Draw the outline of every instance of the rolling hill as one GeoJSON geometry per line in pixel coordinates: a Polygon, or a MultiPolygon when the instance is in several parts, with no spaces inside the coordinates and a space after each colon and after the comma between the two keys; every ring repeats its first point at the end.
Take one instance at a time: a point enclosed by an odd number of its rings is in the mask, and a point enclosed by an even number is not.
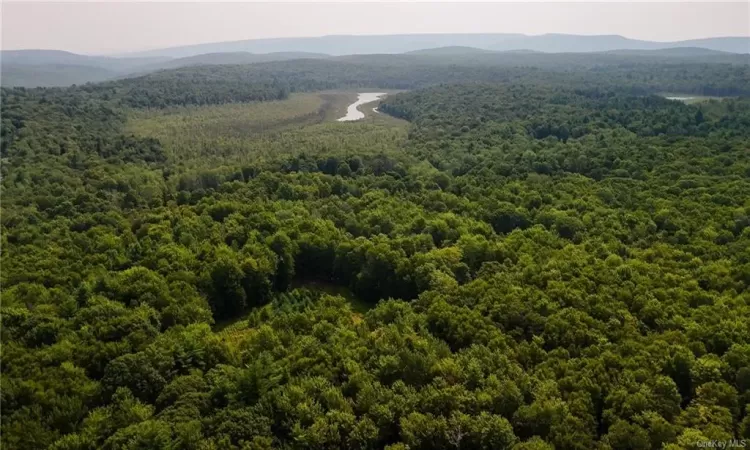
{"type": "Polygon", "coordinates": [[[104,81],[116,77],[118,73],[99,67],[86,65],[60,64],[37,65],[33,66],[27,65],[18,65],[2,64],[0,81],[3,87],[13,86],[24,87],[62,87],[90,82],[104,81]]]}
{"type": "Polygon", "coordinates": [[[483,54],[494,53],[490,50],[482,49],[474,47],[458,46],[450,46],[446,47],[442,47],[416,50],[408,52],[404,54],[415,55],[437,56],[454,55],[483,54]]]}
{"type": "Polygon", "coordinates": [[[201,65],[249,64],[263,62],[284,61],[298,59],[320,59],[329,58],[330,55],[320,53],[298,52],[279,52],[263,54],[258,54],[247,52],[226,52],[224,53],[210,53],[175,59],[142,67],[145,70],[155,70],[168,69],[201,65]]]}
{"type": "Polygon", "coordinates": [[[496,34],[412,34],[408,35],[352,36],[336,35],[316,37],[263,39],[210,43],[169,48],[132,53],[127,56],[167,56],[175,58],[191,56],[207,53],[244,51],[255,53],[265,53],[291,51],[299,51],[337,55],[391,53],[402,53],[441,47],[473,47],[479,49],[501,51],[525,49],[551,53],[564,52],[599,52],[623,49],[646,50],[686,47],[697,47],[735,53],[750,53],[750,37],[722,37],[670,42],[658,42],[632,39],[617,35],[603,35],[591,36],[560,34],[526,35],[498,33],[496,34]]]}
{"type": "Polygon", "coordinates": [[[723,37],[674,42],[659,42],[636,40],[615,35],[601,36],[589,36],[554,34],[531,36],[519,34],[416,34],[411,35],[357,36],[329,36],[302,38],[283,38],[211,43],[153,50],[116,56],[100,56],[84,55],[56,50],[14,50],[0,52],[2,86],[62,86],[122,78],[161,70],[203,65],[247,64],[304,59],[338,58],[344,60],[363,59],[384,61],[395,58],[395,63],[408,64],[412,58],[443,58],[447,64],[466,58],[491,64],[537,63],[539,53],[565,53],[578,60],[589,58],[595,53],[604,53],[613,57],[641,56],[659,58],[664,57],[705,61],[747,64],[747,60],[736,54],[750,55],[750,37],[723,37]]]}
{"type": "Polygon", "coordinates": [[[107,57],[83,55],[62,51],[32,50],[2,51],[2,86],[15,86],[26,87],[45,86],[52,87],[86,83],[146,74],[155,71],[202,65],[233,65],[301,59],[319,59],[331,57],[325,54],[302,52],[282,52],[263,54],[256,54],[245,52],[217,53],[202,54],[183,58],[155,57],[107,57]]]}
{"type": "Polygon", "coordinates": [[[611,54],[634,55],[657,56],[687,57],[708,56],[713,56],[732,55],[733,53],[729,52],[709,49],[698,47],[678,47],[673,48],[650,50],[640,50],[628,49],[614,50],[607,52],[611,54]]]}

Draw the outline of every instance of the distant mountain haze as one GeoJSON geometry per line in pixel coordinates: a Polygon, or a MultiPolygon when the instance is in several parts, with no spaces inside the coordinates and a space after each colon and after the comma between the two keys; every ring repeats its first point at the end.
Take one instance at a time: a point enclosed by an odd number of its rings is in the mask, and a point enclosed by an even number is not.
{"type": "Polygon", "coordinates": [[[97,56],[83,55],[60,50],[7,50],[0,52],[0,63],[3,65],[9,64],[16,65],[35,65],[58,64],[75,65],[75,64],[107,67],[114,70],[119,69],[127,69],[140,66],[147,64],[152,64],[171,60],[172,58],[167,56],[123,57],[97,56]]]}
{"type": "Polygon", "coordinates": [[[664,43],[630,39],[620,36],[589,36],[550,34],[535,36],[515,34],[418,34],[413,35],[361,36],[325,36],[321,37],[265,39],[201,44],[161,49],[115,56],[91,56],[56,50],[13,50],[0,52],[2,86],[65,86],[140,75],[156,71],[201,65],[251,64],[302,59],[318,59],[333,58],[345,60],[392,62],[406,64],[419,62],[418,58],[428,58],[433,64],[436,58],[450,62],[452,57],[497,63],[501,59],[524,64],[524,57],[547,53],[632,55],[679,58],[713,58],[711,62],[747,63],[749,59],[737,54],[750,55],[750,37],[734,37],[712,38],[664,43]],[[388,59],[378,55],[391,55],[388,59]]]}
{"type": "Polygon", "coordinates": [[[406,54],[417,55],[442,55],[465,54],[480,54],[495,53],[491,50],[489,50],[472,47],[462,46],[449,46],[445,47],[441,47],[425,49],[416,50],[404,53],[406,54]]]}
{"type": "Polygon", "coordinates": [[[156,71],[203,65],[247,64],[300,59],[317,59],[332,57],[324,54],[303,52],[284,52],[261,54],[245,52],[210,53],[181,58],[159,57],[107,57],[80,55],[68,52],[49,50],[18,50],[2,52],[2,85],[27,87],[44,86],[51,87],[102,81],[140,75],[156,71]]]}
{"type": "Polygon", "coordinates": [[[608,35],[592,36],[557,34],[531,35],[515,34],[405,34],[407,35],[359,36],[336,35],[316,37],[261,39],[201,44],[175,47],[127,54],[127,56],[150,57],[156,56],[185,57],[208,53],[245,51],[255,53],[263,53],[297,51],[336,55],[394,53],[403,53],[432,48],[459,46],[498,51],[519,50],[531,50],[545,52],[596,52],[625,49],[646,50],[681,47],[695,47],[735,53],[750,53],[750,37],[723,37],[671,42],[659,42],[630,39],[619,35],[608,35]]]}

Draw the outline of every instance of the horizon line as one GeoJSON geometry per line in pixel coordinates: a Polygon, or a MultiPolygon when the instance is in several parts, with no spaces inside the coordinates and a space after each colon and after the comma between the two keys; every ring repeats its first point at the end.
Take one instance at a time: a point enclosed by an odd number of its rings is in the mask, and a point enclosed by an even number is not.
{"type": "Polygon", "coordinates": [[[667,44],[709,39],[740,39],[745,38],[750,39],[750,34],[744,36],[738,35],[728,35],[693,37],[686,39],[664,41],[629,37],[621,34],[589,34],[557,33],[553,32],[536,34],[532,33],[479,32],[448,32],[414,33],[405,32],[399,33],[375,34],[371,33],[365,34],[327,34],[321,35],[265,37],[230,40],[189,43],[163,47],[155,47],[137,50],[90,52],[80,52],[58,48],[0,48],[0,51],[61,51],[86,56],[108,56],[112,57],[125,56],[131,54],[154,52],[161,50],[168,50],[186,47],[195,47],[205,45],[254,41],[266,41],[300,39],[318,39],[332,37],[377,37],[400,36],[424,36],[457,35],[501,35],[531,37],[550,36],[611,37],[617,37],[635,41],[667,44]]]}

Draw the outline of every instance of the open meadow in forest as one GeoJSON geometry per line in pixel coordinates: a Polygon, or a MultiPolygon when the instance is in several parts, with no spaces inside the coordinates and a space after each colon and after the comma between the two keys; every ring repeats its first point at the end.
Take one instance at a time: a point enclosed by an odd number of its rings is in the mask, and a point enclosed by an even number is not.
{"type": "Polygon", "coordinates": [[[175,107],[162,110],[134,110],[129,113],[126,129],[138,136],[159,139],[172,161],[185,167],[205,166],[212,164],[276,161],[286,157],[302,155],[314,156],[332,151],[345,156],[363,151],[367,153],[392,152],[404,141],[407,122],[386,115],[374,113],[372,107],[361,107],[367,118],[353,123],[337,123],[337,119],[345,114],[347,106],[357,100],[357,92],[327,92],[292,94],[288,99],[268,102],[209,106],[193,106],[175,107]]]}

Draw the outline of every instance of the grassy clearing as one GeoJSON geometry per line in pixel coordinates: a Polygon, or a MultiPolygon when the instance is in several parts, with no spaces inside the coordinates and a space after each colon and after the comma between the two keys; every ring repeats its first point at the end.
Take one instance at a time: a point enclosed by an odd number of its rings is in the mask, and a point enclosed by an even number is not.
{"type": "Polygon", "coordinates": [[[357,92],[337,91],[326,91],[317,94],[323,101],[326,106],[325,111],[326,109],[325,121],[333,121],[345,115],[348,107],[351,103],[355,102],[357,98],[357,92]]]}
{"type": "MultiPolygon", "coordinates": [[[[171,108],[160,110],[133,110],[128,121],[128,131],[138,135],[158,137],[167,147],[182,144],[188,140],[206,141],[224,139],[228,140],[245,139],[278,133],[282,131],[336,120],[346,114],[347,107],[357,99],[357,92],[326,91],[318,93],[294,94],[287,100],[212,106],[192,106],[171,108]]],[[[372,111],[378,102],[372,102],[361,107],[367,118],[382,119],[377,122],[404,125],[403,121],[372,111]]]]}
{"type": "Polygon", "coordinates": [[[157,138],[164,146],[168,156],[179,172],[209,166],[217,167],[251,163],[256,164],[302,154],[313,156],[320,154],[330,155],[332,150],[341,155],[385,153],[390,154],[400,151],[401,143],[406,140],[407,122],[371,111],[375,104],[367,105],[365,119],[354,122],[337,122],[336,119],[344,115],[347,107],[357,99],[357,91],[327,91],[307,94],[293,94],[288,100],[268,102],[211,106],[170,108],[166,110],[132,111],[127,127],[134,135],[157,138]]]}
{"type": "Polygon", "coordinates": [[[137,135],[156,137],[169,148],[179,147],[187,141],[200,142],[211,142],[219,140],[232,141],[243,140],[252,137],[276,132],[293,127],[322,122],[328,113],[328,108],[335,104],[331,96],[324,96],[313,94],[299,94],[282,101],[278,101],[212,106],[191,106],[159,110],[134,111],[128,122],[128,130],[137,135]]]}

